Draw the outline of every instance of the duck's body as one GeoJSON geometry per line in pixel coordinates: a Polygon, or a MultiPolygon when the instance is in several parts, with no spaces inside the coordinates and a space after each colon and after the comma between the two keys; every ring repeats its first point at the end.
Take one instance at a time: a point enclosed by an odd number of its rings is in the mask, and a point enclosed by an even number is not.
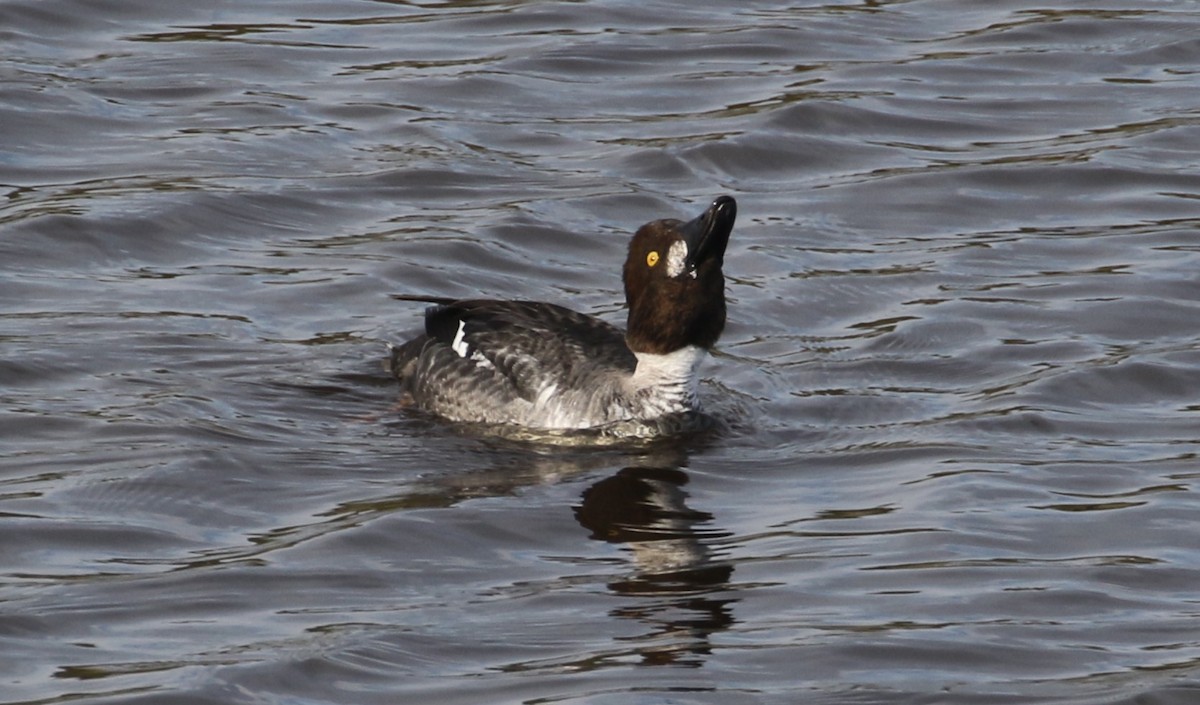
{"type": "Polygon", "coordinates": [[[734,199],[720,196],[704,214],[692,221],[662,220],[644,225],[632,239],[623,274],[629,311],[628,330],[624,332],[603,320],[548,303],[522,301],[458,300],[400,297],[436,303],[426,311],[424,334],[392,350],[391,367],[409,401],[418,407],[453,420],[505,424],[542,429],[577,429],[601,427],[620,422],[645,422],[698,410],[696,368],[704,353],[717,341],[725,322],[724,278],[720,267],[736,212],[734,199]]]}

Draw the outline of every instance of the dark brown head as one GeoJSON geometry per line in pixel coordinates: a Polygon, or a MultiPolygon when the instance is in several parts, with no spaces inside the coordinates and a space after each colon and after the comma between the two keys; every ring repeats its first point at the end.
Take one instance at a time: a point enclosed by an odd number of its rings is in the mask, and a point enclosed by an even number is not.
{"type": "Polygon", "coordinates": [[[722,268],[724,252],[736,217],[736,201],[730,196],[718,196],[703,214],[688,222],[671,219],[654,221],[641,227],[631,241],[623,276],[628,309],[627,341],[632,351],[662,354],[673,352],[689,345],[708,348],[715,344],[724,327],[726,314],[722,268]]]}

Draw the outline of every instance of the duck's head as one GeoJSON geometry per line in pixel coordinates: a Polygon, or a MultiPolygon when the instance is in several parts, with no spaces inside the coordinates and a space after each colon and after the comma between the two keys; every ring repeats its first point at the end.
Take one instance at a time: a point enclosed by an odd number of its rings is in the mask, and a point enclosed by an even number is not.
{"type": "Polygon", "coordinates": [[[688,222],[672,219],[657,220],[642,226],[632,238],[623,272],[624,284],[628,309],[627,342],[634,352],[666,354],[690,345],[708,349],[717,341],[724,327],[726,313],[722,267],[724,254],[736,216],[736,201],[730,196],[718,196],[701,215],[688,222]]]}

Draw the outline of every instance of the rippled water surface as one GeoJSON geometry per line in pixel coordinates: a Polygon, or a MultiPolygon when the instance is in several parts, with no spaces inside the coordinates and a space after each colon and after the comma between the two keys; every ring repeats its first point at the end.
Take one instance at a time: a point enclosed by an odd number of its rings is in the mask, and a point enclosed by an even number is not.
{"type": "Polygon", "coordinates": [[[632,2],[297,2],[0,0],[0,701],[7,703],[361,704],[386,703],[956,703],[1187,704],[1200,702],[1200,100],[1200,7],[1189,1],[1062,2],[935,0],[839,4],[632,2]],[[420,306],[391,298],[398,294],[542,298],[622,322],[619,268],[628,234],[647,219],[690,216],[721,192],[737,197],[741,211],[726,260],[731,324],[705,371],[702,395],[727,426],[717,433],[645,445],[545,446],[489,437],[402,410],[381,364],[385,345],[420,326],[420,306]]]}

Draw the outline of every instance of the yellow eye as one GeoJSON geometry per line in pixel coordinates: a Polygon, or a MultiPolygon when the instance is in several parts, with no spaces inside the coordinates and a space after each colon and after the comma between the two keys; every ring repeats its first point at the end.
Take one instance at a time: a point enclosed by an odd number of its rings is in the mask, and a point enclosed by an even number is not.
{"type": "Polygon", "coordinates": [[[649,267],[654,267],[658,262],[660,257],[657,251],[651,251],[647,256],[646,262],[649,267]]]}

